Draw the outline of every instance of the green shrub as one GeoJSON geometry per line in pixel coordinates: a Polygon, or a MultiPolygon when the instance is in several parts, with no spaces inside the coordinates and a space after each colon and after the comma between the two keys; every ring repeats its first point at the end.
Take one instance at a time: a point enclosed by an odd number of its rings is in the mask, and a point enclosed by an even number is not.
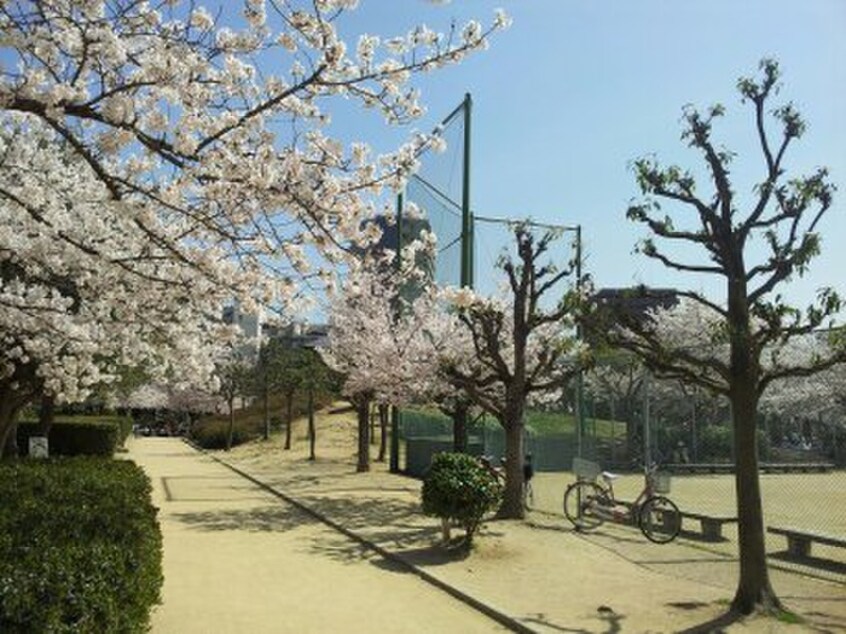
{"type": "Polygon", "coordinates": [[[118,426],[119,433],[118,440],[120,446],[123,447],[128,437],[132,434],[134,422],[131,416],[126,415],[120,416],[116,415],[100,419],[106,422],[112,422],[118,426]]]}
{"type": "MultiPolygon", "coordinates": [[[[227,441],[229,423],[216,420],[209,420],[195,425],[191,431],[191,438],[201,447],[207,449],[225,449],[227,441]]],[[[239,424],[237,420],[232,433],[232,443],[233,447],[260,436],[261,428],[255,424],[247,423],[239,424]]]]}
{"type": "MultiPolygon", "coordinates": [[[[82,455],[108,457],[113,456],[120,441],[121,429],[118,423],[107,419],[78,419],[72,420],[56,420],[50,428],[48,439],[50,454],[58,456],[75,456],[82,455]]],[[[29,437],[39,435],[38,422],[24,421],[18,424],[17,440],[20,455],[27,455],[29,437]]]]}
{"type": "Polygon", "coordinates": [[[439,453],[433,458],[431,466],[424,480],[422,491],[422,503],[424,513],[438,517],[447,522],[455,522],[462,526],[466,532],[465,541],[470,543],[485,514],[497,508],[502,499],[502,487],[494,475],[482,466],[476,458],[461,453],[439,453]]]}
{"type": "MultiPolygon", "coordinates": [[[[710,425],[702,427],[698,432],[698,452],[699,460],[703,462],[733,462],[733,429],[731,423],[720,425],[710,425]]],[[[757,438],[759,450],[759,459],[764,460],[770,459],[770,453],[764,429],[758,429],[757,438]]]]}
{"type": "Polygon", "coordinates": [[[158,602],[163,579],[161,565],[161,535],[150,497],[150,482],[140,468],[130,462],[81,457],[0,464],[0,584],[0,632],[143,632],[148,628],[150,608],[158,602]]]}

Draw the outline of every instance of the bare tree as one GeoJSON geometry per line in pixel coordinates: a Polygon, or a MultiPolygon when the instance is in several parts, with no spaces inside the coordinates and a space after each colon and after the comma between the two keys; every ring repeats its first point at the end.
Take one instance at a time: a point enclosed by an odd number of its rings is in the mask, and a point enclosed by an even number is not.
{"type": "MultiPolygon", "coordinates": [[[[725,111],[719,104],[702,113],[690,106],[684,109],[682,139],[703,156],[714,192],[704,198],[690,172],[676,166],[662,167],[651,157],[634,162],[635,175],[646,200],[628,208],[628,219],[644,223],[654,236],[662,240],[660,248],[651,238],[641,242],[640,252],[676,271],[717,276],[725,280],[725,301],[713,301],[694,291],[677,292],[690,309],[707,316],[697,334],[706,336],[707,345],[691,346],[690,339],[667,337],[669,331],[656,320],[620,315],[626,328],[615,331],[614,342],[638,354],[650,368],[661,376],[677,378],[726,396],[731,403],[739,528],[740,577],[731,610],[746,614],[758,608],[778,612],[781,604],[771,586],[766,562],[761,494],[759,483],[756,415],[761,395],[774,380],[814,374],[846,359],[846,349],[830,337],[824,351],[812,355],[792,354],[795,341],[812,335],[841,309],[841,301],[832,289],[821,290],[817,303],[802,311],[786,303],[777,289],[796,275],[802,275],[820,248],[819,221],[831,205],[834,186],[828,182],[826,168],[807,176],[786,180],[783,161],[787,148],[805,132],[805,123],[792,103],[768,111],[768,101],[778,89],[779,69],[777,62],[765,58],[760,64],[761,77],[739,79],[737,86],[742,98],[752,106],[757,137],[764,161],[764,177],[755,187],[751,207],[743,214],[731,182],[729,166],[734,154],[713,143],[712,125],[725,111]],[[679,245],[701,249],[705,262],[684,261],[679,245]],[[755,238],[769,251],[754,263],[749,245],[755,238]],[[782,127],[775,141],[767,131],[768,113],[782,127]],[[662,211],[664,201],[679,207],[678,224],[662,211]]],[[[688,317],[687,329],[694,334],[688,317]]]]}
{"type": "MultiPolygon", "coordinates": [[[[516,260],[504,255],[499,264],[507,276],[510,293],[507,303],[479,298],[456,304],[460,320],[471,333],[476,360],[468,367],[456,362],[446,368],[452,382],[466,392],[476,405],[495,417],[506,432],[506,478],[503,503],[498,516],[505,518],[523,518],[524,512],[523,500],[524,422],[527,399],[533,394],[559,393],[580,370],[579,348],[572,319],[577,306],[577,293],[570,291],[561,293],[560,300],[553,309],[544,309],[542,304],[572,273],[571,267],[560,270],[551,262],[543,262],[550,245],[560,234],[549,230],[537,239],[527,222],[515,225],[516,260]]],[[[466,288],[458,292],[466,295],[466,288]]]]}

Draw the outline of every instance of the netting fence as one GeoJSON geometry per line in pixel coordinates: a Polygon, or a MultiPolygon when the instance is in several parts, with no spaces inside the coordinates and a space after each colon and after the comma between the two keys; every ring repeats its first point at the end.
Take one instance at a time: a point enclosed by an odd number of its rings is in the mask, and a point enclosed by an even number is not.
{"type": "MultiPolygon", "coordinates": [[[[533,485],[536,511],[563,517],[562,504],[565,487],[575,479],[571,469],[574,456],[587,458],[624,475],[614,486],[620,499],[634,501],[643,486],[642,463],[656,461],[672,474],[670,495],[684,513],[683,538],[702,541],[730,557],[737,554],[737,525],[731,409],[727,400],[700,389],[651,376],[635,359],[623,355],[609,357],[571,386],[557,403],[526,412],[525,445],[537,473],[533,485]]],[[[756,422],[765,526],[769,528],[789,528],[846,541],[846,370],[839,368],[810,379],[791,379],[772,385],[762,400],[756,422]]],[[[444,121],[443,134],[449,147],[445,153],[423,155],[421,172],[409,182],[404,199],[422,209],[429,227],[438,237],[439,251],[434,268],[437,283],[457,285],[468,278],[467,261],[462,259],[462,238],[470,240],[472,256],[469,275],[479,293],[496,294],[501,278],[496,264],[514,238],[509,224],[478,219],[468,225],[465,128],[469,109],[460,107],[444,121]]],[[[401,411],[399,431],[399,468],[412,475],[423,476],[435,452],[452,450],[452,421],[433,404],[401,411]]],[[[814,542],[811,552],[799,557],[788,554],[784,536],[767,532],[767,550],[775,560],[808,573],[846,581],[846,548],[814,542]]],[[[505,436],[497,420],[479,414],[470,425],[468,452],[496,457],[505,455],[505,436]]],[[[569,265],[576,254],[573,236],[563,235],[549,255],[560,268],[569,265]]]]}
{"type": "MultiPolygon", "coordinates": [[[[440,153],[429,148],[420,158],[420,169],[407,183],[403,199],[403,222],[415,221],[412,210],[417,209],[425,220],[425,227],[437,236],[438,249],[434,269],[434,280],[441,285],[460,285],[462,281],[462,250],[464,235],[463,217],[467,184],[465,170],[466,159],[465,134],[469,102],[465,101],[440,124],[440,135],[446,143],[446,150],[440,153]]],[[[472,234],[465,239],[472,240],[472,234]]]]}
{"type": "MultiPolygon", "coordinates": [[[[584,377],[583,416],[580,426],[576,385],[555,406],[527,411],[525,443],[537,473],[533,486],[536,511],[561,516],[564,490],[574,479],[571,469],[573,458],[580,455],[624,476],[614,483],[619,499],[634,500],[644,484],[640,469],[646,455],[672,474],[670,496],[683,512],[683,537],[736,556],[737,532],[731,409],[726,399],[673,381],[658,380],[635,361],[622,357],[604,362],[584,377]],[[718,532],[707,532],[701,516],[712,518],[718,532]]],[[[756,422],[765,525],[846,539],[846,370],[840,368],[809,379],[783,380],[764,395],[756,422]]],[[[452,422],[433,406],[403,411],[402,437],[405,470],[421,476],[434,452],[451,450],[452,422]]],[[[800,557],[788,553],[785,536],[767,532],[767,548],[773,559],[784,565],[841,582],[846,581],[846,548],[814,542],[810,553],[800,557]]],[[[481,415],[471,427],[469,451],[477,455],[504,456],[505,436],[497,420],[481,415]]]]}

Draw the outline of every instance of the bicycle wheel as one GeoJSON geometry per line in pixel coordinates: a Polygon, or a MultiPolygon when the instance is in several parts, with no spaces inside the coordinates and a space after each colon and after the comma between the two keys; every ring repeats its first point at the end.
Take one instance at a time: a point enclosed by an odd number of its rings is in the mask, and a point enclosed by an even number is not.
{"type": "Polygon", "coordinates": [[[606,498],[606,493],[600,486],[593,482],[583,481],[578,481],[569,485],[565,492],[563,503],[565,515],[578,530],[591,530],[603,524],[604,518],[592,511],[595,505],[606,498]]]}
{"type": "Polygon", "coordinates": [[[679,534],[681,527],[681,516],[677,505],[667,497],[661,496],[652,496],[645,501],[641,507],[638,517],[639,526],[642,532],[650,541],[661,544],[670,542],[679,534]]]}
{"type": "Polygon", "coordinates": [[[534,506],[534,501],[533,488],[530,481],[524,483],[524,497],[523,495],[524,506],[526,510],[532,510],[534,506]]]}

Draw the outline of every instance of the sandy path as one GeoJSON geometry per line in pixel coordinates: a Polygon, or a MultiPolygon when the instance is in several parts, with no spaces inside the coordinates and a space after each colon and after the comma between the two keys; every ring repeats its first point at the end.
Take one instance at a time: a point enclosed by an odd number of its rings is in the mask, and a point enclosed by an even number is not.
{"type": "MultiPolygon", "coordinates": [[[[387,473],[383,464],[374,463],[372,472],[358,475],[354,470],[355,424],[341,415],[318,415],[318,461],[306,460],[306,444],[300,436],[291,451],[283,451],[280,437],[244,445],[220,457],[423,569],[434,576],[516,618],[531,629],[542,632],[676,632],[703,625],[723,613],[736,585],[737,561],[684,539],[665,546],[653,545],[632,529],[610,526],[586,537],[573,532],[560,515],[533,514],[530,522],[489,522],[469,558],[456,558],[438,547],[437,521],[419,514],[420,481],[387,473]]],[[[770,619],[752,618],[724,629],[733,632],[765,632],[846,631],[846,607],[843,586],[773,571],[776,585],[783,599],[809,621],[805,626],[787,625],[770,619]]],[[[462,631],[452,623],[446,632],[462,631]]]]}
{"type": "Polygon", "coordinates": [[[488,632],[501,630],[499,625],[455,599],[363,550],[359,545],[262,490],[174,438],[139,438],[131,440],[128,457],[141,465],[152,479],[164,540],[164,571],[163,604],[153,611],[153,633],[330,632],[488,632]]]}

